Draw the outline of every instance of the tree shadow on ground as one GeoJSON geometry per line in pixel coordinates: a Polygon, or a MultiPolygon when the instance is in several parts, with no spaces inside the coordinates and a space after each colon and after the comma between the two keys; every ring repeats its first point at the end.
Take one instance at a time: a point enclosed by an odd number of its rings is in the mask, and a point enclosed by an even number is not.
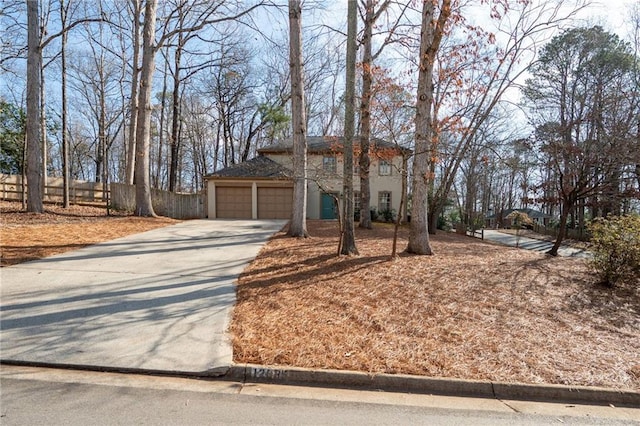
{"type": "Polygon", "coordinates": [[[281,264],[244,272],[239,279],[238,292],[254,290],[260,290],[259,295],[298,288],[308,285],[322,284],[324,282],[351,274],[376,264],[389,261],[389,255],[375,256],[343,256],[337,261],[332,261],[339,257],[333,253],[329,253],[307,258],[301,261],[283,266],[281,264]],[[263,274],[268,274],[265,279],[259,278],[263,274]],[[273,274],[274,270],[280,273],[273,274]]]}
{"type": "Polygon", "coordinates": [[[584,276],[580,276],[568,263],[566,268],[557,267],[558,258],[545,257],[524,262],[514,270],[511,288],[514,300],[528,293],[534,293],[540,296],[550,296],[553,291],[553,287],[570,285],[576,290],[571,294],[565,295],[565,299],[561,301],[565,311],[574,315],[579,318],[594,317],[599,318],[613,330],[618,331],[631,328],[640,329],[640,282],[628,283],[624,286],[610,287],[601,284],[593,274],[587,274],[583,272],[584,276]]]}
{"type": "Polygon", "coordinates": [[[634,328],[636,332],[640,330],[640,282],[628,283],[624,286],[612,287],[606,286],[594,279],[591,283],[586,283],[581,293],[575,295],[569,299],[569,306],[577,312],[589,312],[593,315],[601,318],[612,327],[616,329],[625,329],[634,328]]]}

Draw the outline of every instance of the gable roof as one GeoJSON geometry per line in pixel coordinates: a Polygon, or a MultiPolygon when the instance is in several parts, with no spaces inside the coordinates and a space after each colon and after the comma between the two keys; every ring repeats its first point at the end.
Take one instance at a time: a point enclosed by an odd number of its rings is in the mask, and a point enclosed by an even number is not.
{"type": "Polygon", "coordinates": [[[290,179],[293,173],[287,168],[265,156],[259,156],[241,163],[230,166],[205,176],[206,179],[225,178],[242,178],[265,179],[290,179]]]}
{"type": "MultiPolygon", "coordinates": [[[[307,136],[307,149],[308,153],[322,153],[335,152],[341,150],[344,144],[344,137],[340,136],[307,136]]],[[[288,153],[292,152],[293,140],[289,138],[274,143],[268,146],[258,149],[259,154],[270,153],[288,153]]],[[[372,137],[370,140],[371,146],[375,149],[390,149],[410,153],[410,150],[379,138],[372,137]]],[[[354,146],[359,145],[359,136],[354,136],[354,146]]]]}

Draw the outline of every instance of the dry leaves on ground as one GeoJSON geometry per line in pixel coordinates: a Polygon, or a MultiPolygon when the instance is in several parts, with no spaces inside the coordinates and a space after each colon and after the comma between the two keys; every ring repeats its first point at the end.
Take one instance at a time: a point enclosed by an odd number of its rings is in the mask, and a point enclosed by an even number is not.
{"type": "Polygon", "coordinates": [[[46,205],[44,214],[37,214],[22,212],[20,203],[0,201],[0,220],[1,266],[7,266],[73,250],[89,245],[169,225],[178,221],[164,217],[154,218],[134,217],[124,213],[112,211],[108,217],[105,208],[74,205],[67,209],[54,205],[46,205]]]}
{"type": "MultiPolygon", "coordinates": [[[[433,240],[436,257],[403,256],[390,262],[391,228],[380,224],[372,231],[358,230],[359,257],[336,257],[337,231],[335,223],[315,221],[309,224],[311,239],[292,239],[279,232],[240,278],[232,328],[235,362],[246,362],[464,378],[527,382],[609,386],[625,389],[640,389],[640,295],[627,290],[596,287],[583,260],[546,257],[542,254],[499,246],[451,234],[438,234],[433,240]]],[[[123,215],[107,217],[104,209],[74,206],[69,210],[48,204],[46,214],[36,215],[21,212],[19,203],[0,202],[0,223],[3,266],[26,261],[178,222],[167,218],[140,218],[123,215]]],[[[406,230],[401,232],[400,247],[406,245],[406,230]]]]}
{"type": "MultiPolygon", "coordinates": [[[[597,287],[583,259],[553,258],[539,253],[501,246],[454,234],[438,234],[432,241],[436,255],[427,257],[403,255],[390,261],[392,229],[378,224],[374,230],[356,230],[360,256],[336,257],[337,231],[335,222],[310,221],[311,239],[293,239],[280,232],[263,249],[239,280],[238,301],[231,326],[235,361],[261,364],[340,369],[514,382],[606,386],[624,389],[640,389],[640,297],[638,292],[597,287]]],[[[406,246],[407,231],[403,229],[399,243],[400,250],[406,246]]]]}

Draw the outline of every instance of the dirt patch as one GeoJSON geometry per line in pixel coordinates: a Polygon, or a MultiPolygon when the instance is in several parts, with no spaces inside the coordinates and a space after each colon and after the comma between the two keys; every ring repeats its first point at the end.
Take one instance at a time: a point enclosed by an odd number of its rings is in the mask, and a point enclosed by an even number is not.
{"type": "MultiPolygon", "coordinates": [[[[596,285],[583,259],[553,258],[539,253],[485,243],[479,240],[453,234],[439,234],[431,241],[437,256],[426,257],[405,255],[390,261],[392,229],[380,224],[373,230],[357,230],[357,242],[361,255],[354,257],[336,257],[337,231],[334,222],[310,221],[309,228],[312,239],[292,239],[279,232],[263,249],[239,280],[238,299],[231,327],[235,362],[425,375],[429,376],[514,382],[601,386],[640,390],[640,296],[637,291],[604,289],[596,285]]],[[[407,230],[402,230],[399,245],[401,250],[406,246],[407,230]]]]}
{"type": "Polygon", "coordinates": [[[0,201],[0,216],[1,266],[7,266],[73,250],[89,245],[177,223],[177,220],[162,217],[156,218],[143,218],[131,216],[130,213],[111,211],[111,215],[107,216],[105,208],[84,206],[71,206],[68,210],[56,205],[46,205],[44,214],[37,214],[22,212],[20,203],[0,201]]]}

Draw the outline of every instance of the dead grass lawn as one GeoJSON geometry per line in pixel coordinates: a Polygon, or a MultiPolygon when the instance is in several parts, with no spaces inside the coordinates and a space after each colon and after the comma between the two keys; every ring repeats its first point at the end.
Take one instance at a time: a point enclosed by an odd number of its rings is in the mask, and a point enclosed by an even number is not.
{"type": "MultiPolygon", "coordinates": [[[[391,227],[379,225],[372,231],[357,230],[357,242],[361,255],[354,257],[336,257],[337,234],[336,223],[313,221],[308,224],[312,239],[292,239],[279,232],[263,249],[239,280],[238,300],[231,325],[235,362],[354,370],[514,382],[602,386],[640,390],[640,294],[626,290],[602,288],[596,285],[583,259],[551,258],[539,253],[501,246],[454,234],[438,234],[432,241],[436,256],[424,257],[404,255],[390,262],[391,227]]],[[[399,245],[401,251],[406,245],[406,230],[402,231],[399,245]]]]}
{"type": "Polygon", "coordinates": [[[0,201],[0,220],[1,266],[7,266],[73,250],[89,245],[168,225],[179,221],[167,218],[146,218],[134,217],[121,212],[112,212],[112,216],[107,216],[104,208],[80,206],[72,206],[68,209],[53,205],[46,205],[44,214],[35,214],[22,212],[20,203],[0,201]]]}

